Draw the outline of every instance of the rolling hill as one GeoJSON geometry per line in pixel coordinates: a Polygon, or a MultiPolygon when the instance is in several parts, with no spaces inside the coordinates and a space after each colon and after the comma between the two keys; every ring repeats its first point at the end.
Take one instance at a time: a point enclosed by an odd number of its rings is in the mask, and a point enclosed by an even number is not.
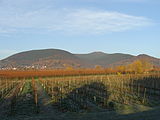
{"type": "Polygon", "coordinates": [[[0,68],[35,68],[39,69],[52,68],[64,68],[68,67],[79,68],[83,68],[94,67],[97,65],[99,65],[105,67],[129,64],[136,60],[140,59],[144,59],[148,61],[157,66],[160,66],[160,59],[156,58],[143,54],[136,56],[131,55],[127,54],[117,53],[113,54],[109,54],[101,52],[95,52],[87,54],[74,54],[63,50],[55,49],[45,49],[43,50],[34,50],[18,53],[11,56],[0,61],[0,68]]]}
{"type": "Polygon", "coordinates": [[[93,64],[96,65],[100,65],[104,67],[108,67],[108,66],[121,61],[125,60],[132,59],[134,56],[127,54],[116,53],[114,54],[108,54],[101,52],[92,52],[94,53],[86,54],[76,54],[76,56],[85,61],[89,61],[88,62],[93,64]]]}
{"type": "Polygon", "coordinates": [[[43,50],[35,50],[29,51],[18,53],[9,57],[5,59],[1,60],[1,66],[4,67],[16,67],[21,68],[26,67],[43,68],[45,67],[50,68],[61,68],[69,66],[76,67],[80,67],[80,65],[81,65],[85,66],[86,64],[73,54],[63,50],[53,49],[47,49],[43,50]]]}
{"type": "Polygon", "coordinates": [[[133,58],[127,59],[126,59],[113,63],[112,66],[116,66],[129,64],[134,62],[134,61],[142,59],[143,60],[145,60],[149,62],[155,66],[160,66],[160,59],[154,57],[144,54],[140,54],[140,55],[132,57],[133,58]]]}

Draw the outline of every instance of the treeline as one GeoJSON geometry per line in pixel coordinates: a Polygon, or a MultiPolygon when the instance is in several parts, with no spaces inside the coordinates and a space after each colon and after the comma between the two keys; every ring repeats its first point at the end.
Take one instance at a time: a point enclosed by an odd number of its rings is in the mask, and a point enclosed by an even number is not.
{"type": "Polygon", "coordinates": [[[123,66],[118,66],[114,68],[117,72],[124,73],[131,73],[136,74],[147,73],[152,71],[156,71],[159,69],[157,68],[152,64],[146,60],[142,59],[139,60],[137,60],[130,64],[123,66]]]}

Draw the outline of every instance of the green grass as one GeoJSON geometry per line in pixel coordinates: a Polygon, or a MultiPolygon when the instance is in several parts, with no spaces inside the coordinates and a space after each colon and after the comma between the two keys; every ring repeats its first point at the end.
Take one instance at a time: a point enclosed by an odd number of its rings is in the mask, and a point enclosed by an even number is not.
{"type": "Polygon", "coordinates": [[[131,104],[129,105],[119,104],[117,102],[116,107],[116,112],[119,114],[125,115],[128,114],[132,114],[145,111],[152,110],[152,109],[153,108],[142,105],[136,104],[131,104]]]}
{"type": "Polygon", "coordinates": [[[23,89],[21,95],[24,95],[28,93],[32,93],[32,89],[30,88],[32,88],[30,80],[29,82],[28,80],[25,84],[23,89]]]}

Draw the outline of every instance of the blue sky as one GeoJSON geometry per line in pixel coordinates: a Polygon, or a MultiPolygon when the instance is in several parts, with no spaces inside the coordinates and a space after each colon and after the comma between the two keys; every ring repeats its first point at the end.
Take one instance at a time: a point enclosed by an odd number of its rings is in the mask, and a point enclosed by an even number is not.
{"type": "Polygon", "coordinates": [[[73,53],[87,53],[95,51],[102,51],[108,53],[126,53],[135,55],[142,54],[148,54],[160,58],[159,48],[160,42],[160,17],[159,13],[160,9],[160,0],[0,0],[0,59],[4,58],[15,53],[35,49],[39,49],[54,48],[61,49],[69,51],[73,53]]]}

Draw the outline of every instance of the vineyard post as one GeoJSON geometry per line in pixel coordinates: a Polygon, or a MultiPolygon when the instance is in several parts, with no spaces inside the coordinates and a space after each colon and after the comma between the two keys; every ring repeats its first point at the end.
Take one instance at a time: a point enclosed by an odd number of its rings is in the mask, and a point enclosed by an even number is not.
{"type": "Polygon", "coordinates": [[[60,87],[60,107],[62,107],[62,84],[60,87]]]}
{"type": "Polygon", "coordinates": [[[52,93],[51,91],[52,100],[53,98],[53,79],[52,81],[51,85],[52,84],[51,89],[52,93]]]}
{"type": "Polygon", "coordinates": [[[6,78],[5,85],[5,92],[7,92],[7,80],[6,78]]]}
{"type": "Polygon", "coordinates": [[[124,81],[122,81],[122,89],[124,92],[124,81]]]}
{"type": "Polygon", "coordinates": [[[70,79],[68,82],[68,87],[70,91],[70,79]]]}
{"type": "Polygon", "coordinates": [[[140,97],[140,84],[138,82],[138,97],[140,97]]]}
{"type": "Polygon", "coordinates": [[[37,114],[38,112],[38,96],[36,91],[35,94],[35,99],[36,109],[37,114]]]}
{"type": "Polygon", "coordinates": [[[96,96],[94,96],[94,101],[96,104],[96,96]]]}
{"type": "Polygon", "coordinates": [[[3,93],[4,95],[4,90],[2,88],[2,96],[1,94],[2,98],[4,97],[3,93]]]}
{"type": "Polygon", "coordinates": [[[156,88],[155,90],[156,86],[156,82],[155,77],[153,83],[154,81],[154,95],[156,95],[156,88]]]}
{"type": "Polygon", "coordinates": [[[101,84],[103,81],[103,76],[101,74],[101,84]]]}
{"type": "Polygon", "coordinates": [[[147,89],[145,87],[143,99],[143,105],[145,103],[146,93],[147,89]]]}

